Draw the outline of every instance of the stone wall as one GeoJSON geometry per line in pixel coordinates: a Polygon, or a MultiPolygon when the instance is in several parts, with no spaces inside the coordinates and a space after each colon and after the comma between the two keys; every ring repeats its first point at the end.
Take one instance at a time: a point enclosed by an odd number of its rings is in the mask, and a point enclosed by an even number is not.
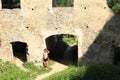
{"type": "Polygon", "coordinates": [[[111,26],[119,26],[119,24],[112,21],[110,20],[115,16],[109,8],[108,8],[106,0],[74,0],[74,6],[72,7],[52,7],[52,0],[21,0],[21,9],[2,9],[1,7],[0,14],[0,58],[4,59],[5,60],[14,61],[14,59],[12,47],[11,42],[17,42],[15,41],[25,42],[28,46],[28,50],[27,61],[40,61],[42,58],[43,49],[46,47],[45,39],[52,35],[65,34],[71,34],[77,36],[78,40],[78,63],[81,64],[87,63],[102,62],[107,62],[111,63],[113,58],[110,53],[112,53],[108,44],[111,42],[112,38],[119,40],[120,38],[111,32],[108,31],[112,30],[112,28],[108,29],[110,27],[106,28],[107,27],[109,23],[111,26]],[[107,40],[106,38],[107,35],[107,40]]]}
{"type": "MultiPolygon", "coordinates": [[[[75,2],[77,5],[75,7],[75,15],[76,13],[75,22],[76,26],[80,26],[80,28],[81,28],[83,32],[82,45],[82,54],[84,54],[80,56],[83,58],[80,58],[79,63],[89,63],[104,62],[108,62],[106,63],[110,62],[111,64],[111,59],[114,59],[110,57],[111,52],[110,51],[108,47],[110,46],[106,46],[108,48],[104,50],[105,49],[101,47],[97,47],[101,45],[105,46],[104,42],[105,40],[106,39],[102,39],[102,41],[100,37],[100,42],[98,39],[98,43],[93,44],[95,43],[93,42],[96,42],[96,38],[100,35],[101,35],[101,33],[104,29],[106,23],[112,18],[113,14],[112,12],[107,5],[107,4],[106,0],[95,0],[97,1],[93,0],[88,0],[90,1],[84,0],[80,0],[79,3],[81,4],[78,4],[78,1],[75,0],[75,2]],[[108,53],[105,52],[107,51],[108,53]],[[79,10],[78,8],[79,6],[79,10]]],[[[106,36],[104,33],[102,36],[106,36]]]]}

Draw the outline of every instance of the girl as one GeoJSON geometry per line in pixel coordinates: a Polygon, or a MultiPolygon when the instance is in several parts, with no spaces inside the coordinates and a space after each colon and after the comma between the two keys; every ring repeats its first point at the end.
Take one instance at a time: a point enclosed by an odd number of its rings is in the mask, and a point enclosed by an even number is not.
{"type": "Polygon", "coordinates": [[[43,59],[43,63],[46,68],[48,68],[49,64],[48,65],[49,56],[48,58],[49,50],[45,49],[44,48],[43,59]]]}

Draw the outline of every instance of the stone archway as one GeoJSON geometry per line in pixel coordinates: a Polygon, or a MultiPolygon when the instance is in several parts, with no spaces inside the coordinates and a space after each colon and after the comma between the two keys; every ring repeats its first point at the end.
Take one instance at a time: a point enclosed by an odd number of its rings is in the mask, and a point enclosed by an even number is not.
{"type": "Polygon", "coordinates": [[[78,46],[77,41],[75,44],[75,40],[78,38],[76,36],[69,34],[59,34],[55,35],[52,35],[48,37],[45,39],[46,45],[47,47],[50,51],[49,57],[52,59],[57,61],[63,64],[68,65],[75,64],[76,66],[78,59],[78,48],[77,44],[78,46]]]}

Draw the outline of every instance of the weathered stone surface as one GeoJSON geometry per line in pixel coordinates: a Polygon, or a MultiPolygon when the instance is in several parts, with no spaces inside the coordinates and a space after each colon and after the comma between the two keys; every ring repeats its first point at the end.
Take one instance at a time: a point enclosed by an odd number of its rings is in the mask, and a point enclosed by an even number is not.
{"type": "Polygon", "coordinates": [[[12,47],[11,42],[19,41],[24,42],[28,45],[28,50],[27,61],[29,61],[38,62],[42,60],[42,56],[43,50],[46,46],[45,39],[48,37],[52,35],[61,34],[71,34],[77,36],[78,40],[78,55],[79,61],[78,59],[79,64],[89,63],[100,62],[111,62],[113,58],[112,52],[110,49],[110,44],[109,44],[113,38],[117,40],[120,40],[119,32],[120,28],[116,29],[118,25],[119,28],[119,18],[120,17],[115,17],[112,12],[108,7],[106,1],[107,0],[74,0],[74,7],[65,7],[67,8],[62,7],[56,8],[58,7],[52,7],[52,0],[21,0],[21,9],[2,9],[1,7],[0,14],[0,58],[10,61],[14,61],[14,59],[12,47]],[[116,20],[118,21],[114,21],[114,19],[116,20]],[[115,27],[115,28],[112,27],[116,26],[115,27]]]}

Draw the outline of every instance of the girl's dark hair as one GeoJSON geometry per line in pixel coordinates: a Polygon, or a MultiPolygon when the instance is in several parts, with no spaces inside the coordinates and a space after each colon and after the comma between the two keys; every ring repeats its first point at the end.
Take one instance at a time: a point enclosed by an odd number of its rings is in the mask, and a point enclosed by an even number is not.
{"type": "Polygon", "coordinates": [[[45,48],[44,51],[48,52],[47,51],[49,50],[45,48]]]}

